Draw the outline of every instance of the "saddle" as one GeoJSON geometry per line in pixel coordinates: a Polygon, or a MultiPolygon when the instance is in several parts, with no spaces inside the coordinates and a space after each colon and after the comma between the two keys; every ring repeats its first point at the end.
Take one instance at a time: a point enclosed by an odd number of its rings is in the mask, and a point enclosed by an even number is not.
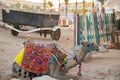
{"type": "Polygon", "coordinates": [[[64,53],[58,48],[56,46],[54,43],[50,44],[43,44],[35,43],[35,42],[31,40],[27,40],[25,44],[25,47],[23,57],[21,64],[21,67],[29,71],[37,74],[39,73],[46,74],[49,70],[49,66],[51,59],[51,57],[54,57],[51,55],[54,55],[60,63],[61,65],[64,64],[64,59],[66,58],[66,54],[64,53]]]}

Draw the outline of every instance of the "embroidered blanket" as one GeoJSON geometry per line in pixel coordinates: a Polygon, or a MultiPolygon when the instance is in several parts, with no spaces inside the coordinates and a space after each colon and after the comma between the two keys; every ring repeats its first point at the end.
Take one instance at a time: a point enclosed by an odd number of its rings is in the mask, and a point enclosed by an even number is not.
{"type": "Polygon", "coordinates": [[[64,59],[66,56],[66,54],[65,54],[59,49],[54,45],[56,44],[43,44],[35,43],[35,42],[31,40],[27,40],[25,44],[25,48],[23,57],[21,65],[22,68],[24,68],[29,71],[35,73],[40,73],[45,74],[50,70],[48,70],[50,58],[52,57],[52,54],[54,54],[62,66],[63,62],[64,64],[64,59]]]}

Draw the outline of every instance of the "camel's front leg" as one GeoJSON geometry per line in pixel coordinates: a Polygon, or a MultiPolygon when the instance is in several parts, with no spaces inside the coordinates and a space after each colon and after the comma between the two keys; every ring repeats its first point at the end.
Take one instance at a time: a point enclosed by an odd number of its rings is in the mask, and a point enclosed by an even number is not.
{"type": "Polygon", "coordinates": [[[49,64],[49,75],[52,76],[53,76],[54,72],[55,73],[57,65],[53,64],[49,64]]]}
{"type": "Polygon", "coordinates": [[[78,77],[70,75],[62,74],[61,73],[59,70],[59,69],[58,67],[52,76],[53,77],[57,79],[58,80],[79,80],[78,77]]]}

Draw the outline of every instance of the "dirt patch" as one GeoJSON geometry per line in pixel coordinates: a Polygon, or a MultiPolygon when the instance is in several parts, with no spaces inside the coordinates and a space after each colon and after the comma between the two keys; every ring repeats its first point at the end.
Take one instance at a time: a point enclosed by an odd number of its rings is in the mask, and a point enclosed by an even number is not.
{"type": "MultiPolygon", "coordinates": [[[[12,77],[10,76],[12,72],[11,71],[12,64],[14,60],[14,58],[18,53],[22,47],[22,43],[27,39],[27,36],[31,36],[32,39],[38,42],[47,43],[51,43],[55,42],[56,43],[62,47],[66,50],[68,50],[72,48],[74,43],[73,40],[73,34],[74,30],[72,29],[61,29],[62,35],[61,33],[61,37],[59,41],[52,41],[50,35],[48,35],[46,39],[42,36],[40,37],[38,33],[23,34],[19,34],[19,36],[15,37],[10,34],[10,30],[7,30],[0,28],[0,38],[1,36],[0,43],[0,55],[1,53],[0,60],[0,80],[8,80],[12,77]]],[[[82,70],[83,76],[79,79],[82,80],[120,80],[120,54],[119,52],[120,50],[116,50],[110,49],[108,52],[102,53],[93,54],[91,59],[88,61],[83,63],[82,66],[82,70]]],[[[71,69],[68,74],[71,75],[76,76],[76,74],[78,71],[78,67],[74,67],[76,68],[71,69]]]]}
{"type": "MultiPolygon", "coordinates": [[[[63,28],[61,30],[61,37],[59,41],[52,41],[50,35],[47,36],[47,38],[45,38],[42,36],[40,37],[39,33],[22,34],[18,34],[20,35],[16,37],[11,35],[10,30],[6,30],[0,27],[0,80],[9,80],[13,77],[11,77],[12,72],[11,71],[12,63],[14,62],[14,58],[18,53],[21,49],[22,47],[22,43],[26,40],[29,35],[33,41],[34,40],[40,43],[52,43],[54,42],[59,45],[66,50],[68,50],[72,48],[74,44],[73,38],[75,37],[73,35],[74,31],[73,29],[69,29],[63,28]]],[[[82,66],[82,72],[83,76],[79,78],[81,79],[79,80],[120,80],[120,50],[115,50],[111,49],[107,52],[103,53],[93,54],[91,59],[88,61],[83,63],[82,66]]],[[[76,76],[76,74],[78,71],[78,66],[71,69],[68,74],[71,75],[76,76]]],[[[0,5],[0,12],[2,7],[0,5]]],[[[0,20],[1,18],[1,13],[0,15],[0,20]]]]}

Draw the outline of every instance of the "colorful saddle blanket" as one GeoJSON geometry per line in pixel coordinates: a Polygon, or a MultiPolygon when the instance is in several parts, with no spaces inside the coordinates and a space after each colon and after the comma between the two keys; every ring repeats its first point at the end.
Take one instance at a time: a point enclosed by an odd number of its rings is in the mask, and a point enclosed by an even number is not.
{"type": "Polygon", "coordinates": [[[25,48],[22,61],[21,66],[23,68],[24,68],[29,71],[35,73],[40,73],[45,74],[49,71],[48,69],[51,57],[52,57],[52,54],[54,54],[62,66],[63,62],[64,64],[64,59],[66,56],[66,54],[65,54],[59,49],[54,45],[56,44],[43,44],[35,43],[34,41],[28,40],[27,42],[26,40],[25,47],[25,48]]]}

